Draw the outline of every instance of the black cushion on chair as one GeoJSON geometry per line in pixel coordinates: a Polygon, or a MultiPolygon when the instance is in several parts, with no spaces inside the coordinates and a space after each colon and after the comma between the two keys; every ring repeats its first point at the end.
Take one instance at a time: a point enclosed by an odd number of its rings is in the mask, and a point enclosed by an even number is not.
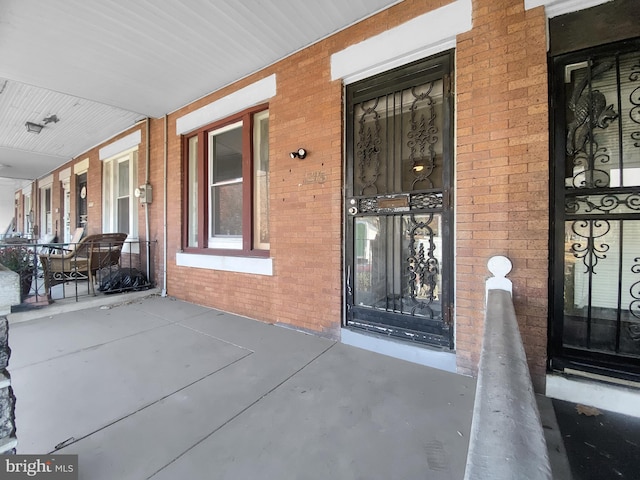
{"type": "Polygon", "coordinates": [[[150,286],[144,273],[134,268],[121,268],[106,275],[102,280],[98,290],[105,293],[115,293],[127,290],[141,290],[148,289],[150,286]]]}

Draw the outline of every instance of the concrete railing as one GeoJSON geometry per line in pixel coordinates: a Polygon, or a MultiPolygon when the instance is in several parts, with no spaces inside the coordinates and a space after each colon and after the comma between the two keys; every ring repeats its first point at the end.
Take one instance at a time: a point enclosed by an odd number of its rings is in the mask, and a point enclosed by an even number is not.
{"type": "Polygon", "coordinates": [[[20,296],[19,275],[4,266],[5,265],[0,264],[0,317],[10,314],[12,305],[16,305],[20,303],[20,296]]]}
{"type": "Polygon", "coordinates": [[[552,476],[546,444],[511,295],[511,283],[505,276],[511,271],[511,262],[505,257],[493,257],[487,266],[494,276],[486,282],[486,313],[482,348],[465,476],[465,480],[550,480],[552,476]]]}
{"type": "Polygon", "coordinates": [[[0,264],[0,454],[8,454],[15,453],[17,442],[15,434],[15,399],[11,385],[11,379],[7,369],[11,351],[8,344],[8,331],[9,327],[6,315],[11,312],[11,306],[20,304],[20,296],[19,275],[0,264]]]}

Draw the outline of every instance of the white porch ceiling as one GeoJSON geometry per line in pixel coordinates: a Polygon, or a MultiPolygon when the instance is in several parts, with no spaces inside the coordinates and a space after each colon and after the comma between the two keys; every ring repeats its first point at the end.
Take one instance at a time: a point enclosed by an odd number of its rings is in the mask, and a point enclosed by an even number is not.
{"type": "Polygon", "coordinates": [[[39,178],[70,159],[129,127],[146,116],[161,117],[207,94],[246,76],[402,0],[395,0],[218,0],[0,0],[0,165],[0,177],[28,179],[39,178]],[[60,122],[46,124],[40,134],[26,133],[25,121],[43,124],[43,119],[55,114],[60,122]]]}

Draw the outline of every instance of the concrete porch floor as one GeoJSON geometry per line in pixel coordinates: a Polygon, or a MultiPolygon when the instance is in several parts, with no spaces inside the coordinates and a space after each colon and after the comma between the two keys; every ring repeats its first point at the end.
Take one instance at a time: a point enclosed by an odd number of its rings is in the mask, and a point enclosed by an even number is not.
{"type": "Polygon", "coordinates": [[[30,314],[47,316],[31,320],[26,312],[9,315],[12,355],[9,366],[16,399],[18,453],[78,453],[81,479],[242,479],[246,478],[365,479],[462,479],[464,475],[476,380],[369,352],[321,338],[192,304],[141,292],[110,299],[121,304],[108,306],[90,305],[79,311],[50,309],[30,314]]]}

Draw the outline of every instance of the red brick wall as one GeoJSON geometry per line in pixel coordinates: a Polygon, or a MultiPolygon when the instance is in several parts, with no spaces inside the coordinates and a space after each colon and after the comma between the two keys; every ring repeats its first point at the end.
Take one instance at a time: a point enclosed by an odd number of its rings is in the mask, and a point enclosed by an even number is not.
{"type": "MultiPolygon", "coordinates": [[[[61,237],[63,228],[62,207],[62,189],[59,180],[59,172],[61,167],[52,172],[53,177],[53,181],[50,186],[51,192],[52,235],[58,235],[58,240],[62,241],[61,237]]],[[[43,222],[43,214],[42,210],[43,200],[42,196],[43,192],[42,188],[44,187],[40,182],[36,182],[35,196],[32,196],[32,206],[35,216],[34,222],[38,227],[38,238],[42,238],[46,230],[46,226],[43,222]]]]}
{"type": "MultiPolygon", "coordinates": [[[[273,73],[277,75],[277,94],[270,102],[270,216],[271,254],[274,264],[274,277],[259,276],[181,267],[175,267],[175,251],[181,248],[180,230],[172,227],[169,232],[168,293],[186,300],[238,313],[269,322],[279,322],[337,337],[342,319],[342,135],[342,82],[330,79],[330,56],[336,52],[449,2],[408,0],[300,52],[259,73],[211,95],[169,116],[169,170],[176,173],[169,176],[169,225],[176,226],[182,224],[180,174],[180,139],[175,134],[175,119],[185,114],[273,73]],[[306,148],[310,152],[305,160],[291,159],[288,153],[300,147],[306,148]]],[[[159,154],[153,154],[154,165],[158,164],[159,154]]]]}
{"type": "Polygon", "coordinates": [[[62,201],[62,188],[57,173],[53,177],[53,183],[51,189],[52,233],[57,236],[59,241],[62,233],[63,223],[61,218],[62,206],[61,199],[62,201]]]}
{"type": "MultiPolygon", "coordinates": [[[[513,260],[514,299],[536,388],[543,389],[546,353],[548,197],[548,140],[545,20],[543,9],[525,12],[522,0],[479,0],[474,2],[474,30],[459,37],[457,49],[457,156],[456,347],[460,372],[473,374],[477,371],[483,322],[484,280],[487,275],[486,262],[492,255],[505,254],[513,260]]],[[[274,260],[274,278],[175,267],[175,251],[180,248],[180,231],[169,229],[168,291],[171,295],[271,322],[282,322],[335,336],[340,324],[342,304],[341,254],[342,210],[342,83],[330,81],[330,54],[449,2],[406,1],[327,39],[251,77],[187,107],[169,117],[169,171],[180,171],[180,145],[175,133],[175,119],[274,72],[277,76],[277,96],[270,102],[271,202],[271,254],[274,260]],[[311,152],[305,161],[291,160],[286,153],[302,146],[311,152]],[[316,171],[327,179],[324,183],[307,183],[316,171]]],[[[169,225],[181,225],[180,188],[177,176],[169,176],[169,225]]]]}
{"type": "MultiPolygon", "coordinates": [[[[89,167],[87,171],[87,199],[88,223],[84,234],[102,233],[102,197],[103,193],[102,180],[103,165],[99,157],[99,149],[141,129],[141,142],[138,148],[138,184],[144,183],[145,175],[146,135],[144,124],[140,124],[116,136],[62,165],[53,171],[52,198],[53,232],[58,234],[59,242],[64,241],[63,234],[64,227],[63,192],[60,180],[60,172],[66,168],[71,168],[70,183],[70,204],[71,234],[75,231],[77,218],[76,211],[76,182],[77,178],[74,169],[75,165],[89,158],[89,167]]],[[[41,215],[40,211],[41,205],[39,188],[34,188],[32,196],[33,210],[38,214],[36,223],[40,223],[41,215]]],[[[145,228],[143,207],[138,205],[138,221],[140,237],[144,239],[145,228]]],[[[19,220],[18,226],[22,229],[23,221],[22,216],[19,220]]],[[[22,213],[22,195],[20,199],[19,213],[22,213]]],[[[158,134],[158,143],[162,145],[161,138],[158,134]]]]}
{"type": "Polygon", "coordinates": [[[89,169],[87,173],[87,212],[88,216],[87,225],[85,230],[85,234],[102,233],[102,227],[102,163],[99,159],[98,148],[94,148],[84,158],[89,158],[89,169]]]}
{"type": "Polygon", "coordinates": [[[25,197],[22,189],[17,192],[19,193],[18,208],[16,223],[16,232],[21,232],[23,235],[26,234],[24,226],[25,224],[25,220],[24,216],[26,212],[24,212],[25,197]]]}
{"type": "Polygon", "coordinates": [[[483,323],[483,281],[488,275],[486,262],[492,255],[506,255],[514,263],[510,277],[514,285],[514,304],[536,390],[543,391],[546,356],[548,257],[549,177],[547,73],[545,17],[542,7],[524,12],[523,0],[474,0],[473,29],[459,37],[456,51],[457,145],[457,241],[456,344],[459,371],[475,374],[479,360],[483,323]]]}

